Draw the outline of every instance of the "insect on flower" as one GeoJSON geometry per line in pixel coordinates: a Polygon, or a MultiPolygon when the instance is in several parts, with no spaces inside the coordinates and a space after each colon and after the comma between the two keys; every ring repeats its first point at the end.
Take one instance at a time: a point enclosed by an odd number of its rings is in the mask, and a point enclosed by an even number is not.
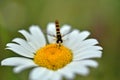
{"type": "Polygon", "coordinates": [[[59,23],[56,19],[55,23],[56,27],[55,25],[56,29],[56,40],[57,38],[56,43],[60,44],[58,45],[60,46],[63,41],[62,38],[60,31],[60,28],[59,23]]]}
{"type": "Polygon", "coordinates": [[[63,25],[60,29],[59,23],[57,20],[53,23],[49,23],[47,26],[47,33],[49,34],[45,35],[44,35],[42,31],[39,26],[35,25],[30,26],[29,31],[24,30],[24,29],[18,31],[25,37],[25,39],[19,38],[14,38],[10,44],[9,42],[6,46],[6,49],[8,49],[21,56],[16,57],[12,57],[4,59],[1,61],[1,65],[4,66],[14,66],[14,69],[13,69],[15,73],[18,73],[24,70],[29,68],[33,68],[30,73],[29,76],[29,80],[62,80],[63,76],[64,77],[68,80],[74,80],[75,74],[77,74],[85,76],[89,73],[89,68],[87,67],[97,67],[98,65],[98,63],[94,60],[91,59],[94,58],[101,58],[102,54],[102,47],[98,45],[96,45],[100,43],[95,39],[94,38],[88,39],[87,38],[90,34],[90,32],[86,31],[80,31],[77,29],[71,31],[71,26],[67,25],[63,25]],[[47,40],[46,37],[46,36],[47,36],[47,40]]]}
{"type": "Polygon", "coordinates": [[[71,30],[70,30],[66,32],[63,33],[65,34],[61,34],[60,29],[60,25],[58,20],[56,20],[55,23],[55,28],[56,34],[55,35],[53,34],[48,33],[48,35],[55,38],[56,39],[54,39],[57,44],[58,44],[59,48],[63,42],[64,41],[67,39],[61,39],[71,32],[71,30]]]}

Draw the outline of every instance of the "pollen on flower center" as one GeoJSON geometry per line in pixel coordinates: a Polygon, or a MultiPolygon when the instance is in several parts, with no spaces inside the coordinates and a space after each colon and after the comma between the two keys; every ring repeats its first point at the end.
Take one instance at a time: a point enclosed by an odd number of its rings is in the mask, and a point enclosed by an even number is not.
{"type": "Polygon", "coordinates": [[[49,68],[47,69],[53,70],[57,70],[64,67],[65,66],[71,62],[73,57],[71,50],[62,45],[54,44],[50,44],[48,45],[44,46],[46,47],[41,48],[37,51],[35,56],[34,57],[34,62],[38,65],[42,67],[49,68]]]}

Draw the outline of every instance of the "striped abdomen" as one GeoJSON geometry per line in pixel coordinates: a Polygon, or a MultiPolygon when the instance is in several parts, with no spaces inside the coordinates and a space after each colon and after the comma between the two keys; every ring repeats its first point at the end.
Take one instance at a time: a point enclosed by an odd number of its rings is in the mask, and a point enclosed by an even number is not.
{"type": "Polygon", "coordinates": [[[63,42],[62,37],[60,32],[60,28],[59,23],[56,19],[55,23],[56,27],[56,39],[57,37],[56,43],[58,43],[59,44],[63,42]]]}

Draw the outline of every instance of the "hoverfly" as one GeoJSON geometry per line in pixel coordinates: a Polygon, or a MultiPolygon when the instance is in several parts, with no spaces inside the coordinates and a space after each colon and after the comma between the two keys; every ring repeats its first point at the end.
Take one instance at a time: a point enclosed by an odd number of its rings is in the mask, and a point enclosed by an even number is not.
{"type": "MultiPolygon", "coordinates": [[[[60,44],[62,44],[64,40],[63,37],[64,37],[71,32],[71,30],[67,31],[63,34],[61,34],[60,29],[59,21],[57,19],[55,22],[55,26],[56,34],[55,35],[53,34],[47,34],[50,36],[54,37],[56,39],[54,39],[56,43],[60,46],[62,45],[60,44]]],[[[65,40],[66,40],[66,39],[65,38],[65,40]]]]}
{"type": "Polygon", "coordinates": [[[56,19],[55,23],[56,31],[56,43],[60,44],[59,45],[63,42],[62,37],[60,32],[60,28],[59,23],[56,19]]]}

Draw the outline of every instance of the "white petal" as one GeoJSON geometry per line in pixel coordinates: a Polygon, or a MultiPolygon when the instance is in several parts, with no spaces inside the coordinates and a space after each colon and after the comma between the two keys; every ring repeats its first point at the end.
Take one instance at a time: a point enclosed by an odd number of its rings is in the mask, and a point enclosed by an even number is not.
{"type": "Polygon", "coordinates": [[[27,43],[28,42],[20,38],[16,38],[11,41],[15,42],[20,45],[27,50],[32,53],[35,53],[34,49],[27,43]]]}
{"type": "Polygon", "coordinates": [[[26,58],[18,57],[10,57],[12,58],[7,58],[3,60],[2,59],[1,65],[6,66],[15,66],[15,68],[13,69],[15,73],[18,73],[28,68],[30,68],[36,66],[38,66],[31,60],[26,58]]]}
{"type": "Polygon", "coordinates": [[[39,67],[36,68],[35,68],[30,72],[29,79],[32,80],[37,80],[42,74],[43,72],[44,74],[45,69],[43,69],[39,67]]]}
{"type": "Polygon", "coordinates": [[[63,25],[61,29],[60,30],[60,31],[62,35],[63,36],[64,36],[70,32],[71,28],[71,26],[67,25],[63,25]]]}
{"type": "Polygon", "coordinates": [[[46,43],[45,37],[44,37],[43,33],[39,27],[40,26],[36,26],[34,25],[30,27],[30,30],[31,34],[35,40],[37,44],[37,49],[39,49],[39,48],[44,46],[46,43]]]}
{"type": "Polygon", "coordinates": [[[74,58],[74,60],[80,60],[90,58],[100,58],[102,56],[102,52],[100,51],[88,51],[90,50],[83,52],[75,55],[74,58]]]}
{"type": "Polygon", "coordinates": [[[99,66],[98,65],[98,64],[96,61],[92,60],[80,60],[82,61],[78,61],[77,60],[78,64],[86,66],[95,67],[99,66]]]}
{"type": "Polygon", "coordinates": [[[47,26],[47,34],[49,34],[55,36],[56,34],[55,23],[49,23],[47,26]]]}
{"type": "MultiPolygon", "coordinates": [[[[72,70],[73,69],[68,66],[65,67],[61,70],[59,70],[60,75],[61,75],[67,78],[68,79],[73,79],[75,75],[72,70]]],[[[74,67],[75,67],[75,66],[74,65],[74,67]]]]}
{"type": "MultiPolygon", "coordinates": [[[[76,40],[73,41],[73,45],[72,45],[71,49],[74,50],[78,48],[79,48],[79,44],[80,46],[83,41],[84,40],[91,34],[87,31],[82,31],[84,32],[79,32],[81,33],[75,35],[77,36],[76,40]]],[[[73,39],[72,38],[72,40],[73,40],[73,39]]]]}
{"type": "Polygon", "coordinates": [[[45,38],[42,32],[38,26],[33,26],[31,27],[30,28],[30,33],[28,33],[28,32],[24,30],[20,30],[19,32],[24,35],[27,40],[28,44],[32,46],[35,51],[39,50],[38,49],[46,44],[45,38]]]}
{"type": "Polygon", "coordinates": [[[15,67],[14,70],[15,73],[18,73],[26,69],[37,66],[35,63],[31,63],[31,64],[20,65],[15,67]]]}
{"type": "Polygon", "coordinates": [[[81,43],[79,46],[79,47],[86,46],[90,46],[98,44],[98,41],[95,39],[88,39],[86,40],[85,40],[82,42],[81,43]]]}
{"type": "Polygon", "coordinates": [[[34,56],[35,55],[31,52],[27,50],[23,47],[17,44],[13,43],[8,43],[7,46],[6,50],[7,49],[12,50],[14,52],[18,54],[26,57],[33,58],[34,56]]]}
{"type": "Polygon", "coordinates": [[[67,47],[71,48],[73,51],[75,47],[75,50],[78,44],[79,46],[79,42],[80,43],[90,35],[91,34],[87,31],[79,32],[78,30],[74,30],[68,35],[68,39],[66,41],[65,46],[67,43],[67,47]]]}
{"type": "Polygon", "coordinates": [[[62,75],[59,74],[59,72],[55,71],[53,75],[50,80],[62,80],[62,75]]]}
{"type": "Polygon", "coordinates": [[[36,51],[37,47],[36,48],[37,45],[34,39],[31,35],[31,34],[24,30],[19,30],[19,31],[23,36],[24,34],[24,36],[26,39],[29,45],[31,45],[34,50],[36,51]]]}
{"type": "Polygon", "coordinates": [[[78,42],[79,40],[79,39],[76,41],[74,41],[74,47],[73,45],[72,50],[77,50],[81,48],[92,46],[96,45],[97,43],[98,45],[98,41],[95,39],[87,39],[83,41],[78,42]],[[76,44],[76,45],[75,46],[75,44],[76,44]]]}
{"type": "Polygon", "coordinates": [[[78,30],[74,30],[68,35],[68,39],[64,41],[64,45],[71,49],[72,49],[72,47],[74,44],[77,39],[78,41],[78,37],[79,31],[78,30]]]}
{"type": "Polygon", "coordinates": [[[49,23],[47,26],[47,34],[48,42],[51,43],[55,43],[56,41],[56,36],[55,38],[56,34],[55,23],[49,23]]]}
{"type": "MultiPolygon", "coordinates": [[[[52,71],[48,71],[47,74],[44,75],[44,78],[43,76],[41,80],[49,80],[54,76],[52,71]]],[[[39,79],[38,78],[38,80],[39,80],[39,79]]]]}
{"type": "Polygon", "coordinates": [[[88,75],[89,72],[88,67],[97,67],[98,65],[96,61],[92,60],[84,60],[80,61],[76,61],[72,62],[69,66],[74,73],[77,73],[84,76],[88,75]]]}
{"type": "Polygon", "coordinates": [[[84,46],[80,48],[73,51],[75,55],[76,54],[81,54],[81,53],[89,50],[91,51],[95,51],[99,50],[97,51],[102,50],[104,49],[100,46],[84,46]]]}
{"type": "Polygon", "coordinates": [[[34,68],[31,72],[29,78],[31,80],[40,80],[38,79],[43,80],[61,80],[62,76],[56,71],[55,72],[41,67],[42,68],[38,67],[36,68],[34,68]]]}
{"type": "Polygon", "coordinates": [[[43,80],[44,80],[44,77],[48,74],[46,73],[50,73],[49,72],[47,69],[39,67],[35,68],[31,71],[31,72],[29,76],[29,79],[32,80],[40,80],[38,79],[43,80]]]}
{"type": "Polygon", "coordinates": [[[30,64],[34,64],[34,62],[30,59],[25,58],[21,57],[10,57],[12,58],[7,58],[1,61],[1,65],[10,66],[16,66],[28,64],[29,65],[30,64]]]}
{"type": "Polygon", "coordinates": [[[90,34],[90,32],[86,31],[82,31],[81,33],[80,31],[79,37],[79,41],[82,41],[86,39],[90,34]]]}
{"type": "Polygon", "coordinates": [[[56,37],[55,37],[48,35],[47,36],[48,42],[51,43],[56,43],[56,37]]]}
{"type": "Polygon", "coordinates": [[[97,67],[98,65],[96,61],[92,60],[83,60],[81,61],[75,61],[68,65],[69,69],[69,70],[73,70],[71,71],[75,74],[76,73],[84,76],[88,75],[89,71],[87,67],[89,66],[92,67],[97,67]],[[70,68],[71,68],[71,69],[70,69],[70,68]]]}
{"type": "Polygon", "coordinates": [[[72,63],[68,65],[69,69],[70,70],[74,73],[72,74],[76,74],[76,73],[81,75],[86,76],[89,72],[88,68],[79,62],[80,63],[76,62],[72,62],[72,63]]]}
{"type": "Polygon", "coordinates": [[[73,71],[75,71],[75,73],[85,76],[88,75],[89,71],[88,68],[84,67],[81,66],[81,67],[76,68],[74,67],[73,71]]]}

